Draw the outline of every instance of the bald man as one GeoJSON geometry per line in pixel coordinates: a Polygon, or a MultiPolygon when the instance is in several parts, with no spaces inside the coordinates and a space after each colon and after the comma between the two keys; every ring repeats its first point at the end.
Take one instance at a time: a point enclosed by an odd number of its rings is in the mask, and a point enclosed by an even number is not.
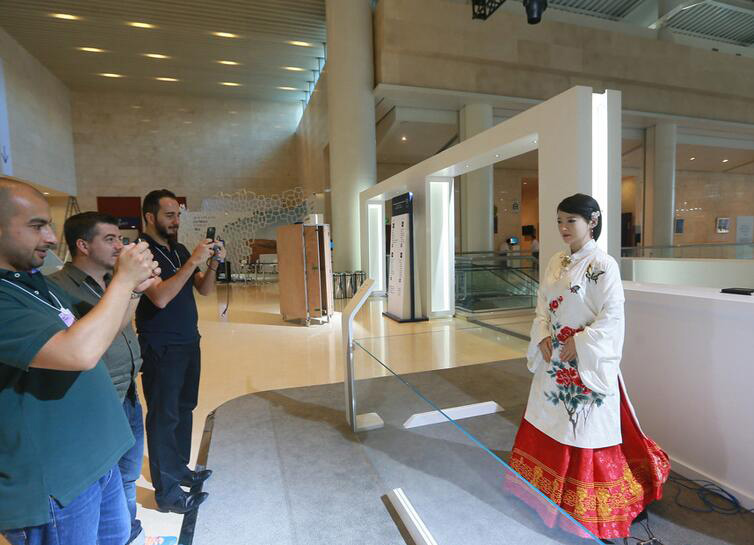
{"type": "Polygon", "coordinates": [[[77,320],[66,292],[37,272],[48,252],[58,244],[51,225],[50,209],[43,195],[29,185],[0,176],[0,322],[0,475],[0,532],[13,545],[29,544],[52,545],[124,545],[130,536],[130,517],[117,462],[135,441],[112,382],[101,357],[120,330],[131,301],[154,283],[159,269],[145,243],[125,247],[120,254],[114,276],[100,302],[85,316],[77,320]]]}

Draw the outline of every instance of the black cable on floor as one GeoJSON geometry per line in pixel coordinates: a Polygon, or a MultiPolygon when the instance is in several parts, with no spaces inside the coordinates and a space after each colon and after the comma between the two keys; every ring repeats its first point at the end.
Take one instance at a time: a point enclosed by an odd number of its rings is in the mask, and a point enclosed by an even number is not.
{"type": "Polygon", "coordinates": [[[651,529],[649,521],[649,514],[645,509],[637,518],[636,520],[639,524],[646,534],[646,537],[640,538],[641,537],[632,536],[627,538],[623,538],[624,545],[665,545],[660,539],[655,536],[651,529]]]}
{"type": "Polygon", "coordinates": [[[679,488],[674,499],[675,503],[681,507],[697,513],[716,513],[725,515],[754,514],[754,509],[750,510],[744,508],[735,496],[718,485],[710,481],[689,479],[676,474],[671,474],[669,481],[675,483],[679,488]],[[684,504],[679,499],[680,495],[683,489],[696,493],[697,497],[704,507],[699,508],[684,504]]]}

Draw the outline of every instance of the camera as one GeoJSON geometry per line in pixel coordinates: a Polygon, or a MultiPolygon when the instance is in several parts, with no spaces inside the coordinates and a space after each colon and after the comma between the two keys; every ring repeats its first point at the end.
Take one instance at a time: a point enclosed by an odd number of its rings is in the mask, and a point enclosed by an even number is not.
{"type": "Polygon", "coordinates": [[[527,20],[528,24],[536,24],[540,22],[544,12],[547,8],[548,2],[547,0],[523,0],[524,7],[526,12],[527,20]]]}

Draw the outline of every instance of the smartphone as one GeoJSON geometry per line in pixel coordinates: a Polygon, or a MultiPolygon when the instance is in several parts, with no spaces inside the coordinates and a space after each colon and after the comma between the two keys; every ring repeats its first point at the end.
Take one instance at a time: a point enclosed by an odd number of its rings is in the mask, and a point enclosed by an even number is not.
{"type": "Polygon", "coordinates": [[[207,230],[206,235],[206,239],[210,239],[210,240],[214,241],[215,239],[216,230],[215,227],[208,227],[207,230]]]}

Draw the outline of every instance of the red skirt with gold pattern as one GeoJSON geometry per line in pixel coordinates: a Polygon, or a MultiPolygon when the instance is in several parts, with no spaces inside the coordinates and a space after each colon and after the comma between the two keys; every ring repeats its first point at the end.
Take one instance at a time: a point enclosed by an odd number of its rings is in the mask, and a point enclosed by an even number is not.
{"type": "MultiPolygon", "coordinates": [[[[523,419],[516,437],[510,460],[510,466],[530,483],[597,537],[607,539],[630,536],[630,524],[648,504],[662,497],[662,486],[669,476],[670,466],[667,454],[653,441],[642,433],[634,417],[621,388],[621,410],[622,444],[598,449],[584,449],[561,444],[548,436],[523,419]]],[[[559,526],[570,532],[586,536],[584,532],[564,516],[548,502],[535,497],[528,485],[515,477],[507,479],[506,487],[536,510],[548,526],[559,526]]]]}

